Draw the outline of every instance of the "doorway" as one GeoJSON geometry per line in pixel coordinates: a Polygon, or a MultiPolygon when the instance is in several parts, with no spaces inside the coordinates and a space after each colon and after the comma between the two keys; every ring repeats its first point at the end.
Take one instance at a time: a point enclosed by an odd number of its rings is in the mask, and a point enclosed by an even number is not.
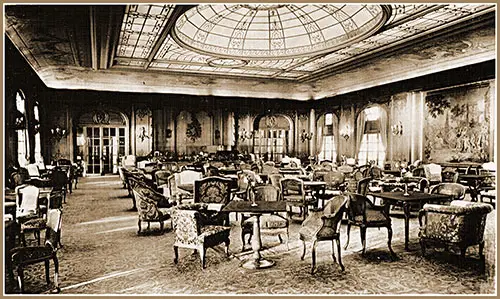
{"type": "Polygon", "coordinates": [[[125,155],[126,137],[126,132],[125,127],[113,127],[91,126],[89,127],[84,127],[83,130],[85,135],[86,143],[84,155],[86,157],[87,173],[90,174],[101,174],[116,173],[120,158],[125,155]]]}

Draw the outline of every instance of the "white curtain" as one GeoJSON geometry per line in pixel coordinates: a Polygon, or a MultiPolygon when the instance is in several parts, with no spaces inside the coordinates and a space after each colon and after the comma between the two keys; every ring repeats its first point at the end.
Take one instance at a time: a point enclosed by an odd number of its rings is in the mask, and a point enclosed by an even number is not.
{"type": "Polygon", "coordinates": [[[323,146],[323,136],[324,132],[323,132],[325,124],[325,116],[324,114],[318,119],[317,123],[316,128],[317,126],[316,141],[316,151],[315,155],[318,157],[322,150],[323,146]]]}
{"type": "MultiPolygon", "coordinates": [[[[332,133],[333,132],[335,144],[335,152],[337,157],[333,160],[338,160],[339,154],[339,146],[340,148],[339,141],[339,120],[335,113],[334,115],[333,113],[332,133]]],[[[336,162],[334,161],[333,161],[331,162],[336,162]]]]}
{"type": "Polygon", "coordinates": [[[379,120],[380,130],[381,140],[385,150],[386,150],[387,153],[387,143],[388,137],[387,132],[388,134],[387,126],[388,122],[388,118],[386,110],[381,107],[380,108],[380,115],[379,120]]]}
{"type": "Polygon", "coordinates": [[[356,125],[356,152],[355,154],[356,158],[358,157],[362,141],[364,135],[365,127],[365,112],[363,111],[361,111],[358,116],[357,118],[356,125]]]}

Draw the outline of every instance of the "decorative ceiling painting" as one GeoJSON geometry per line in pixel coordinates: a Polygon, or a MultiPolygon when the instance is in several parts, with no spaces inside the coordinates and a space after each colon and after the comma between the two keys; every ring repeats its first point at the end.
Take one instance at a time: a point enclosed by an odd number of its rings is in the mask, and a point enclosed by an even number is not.
{"type": "MultiPolygon", "coordinates": [[[[487,19],[494,23],[495,4],[389,4],[385,5],[367,4],[214,4],[184,5],[155,3],[134,5],[5,5],[5,32],[47,85],[56,88],[85,88],[103,90],[119,90],[168,93],[184,92],[202,95],[218,95],[215,90],[231,89],[231,83],[237,82],[241,96],[251,96],[256,86],[271,93],[262,96],[272,97],[276,94],[282,94],[284,98],[308,100],[333,94],[321,84],[314,86],[318,80],[327,79],[333,74],[364,65],[376,66],[377,60],[384,55],[401,51],[457,26],[474,26],[477,20],[487,19]],[[206,90],[192,87],[203,75],[211,78],[206,90]]],[[[480,59],[492,59],[496,54],[487,48],[480,59]]],[[[337,90],[352,90],[356,88],[337,88],[337,90]]],[[[235,94],[234,90],[220,95],[235,94]]]]}

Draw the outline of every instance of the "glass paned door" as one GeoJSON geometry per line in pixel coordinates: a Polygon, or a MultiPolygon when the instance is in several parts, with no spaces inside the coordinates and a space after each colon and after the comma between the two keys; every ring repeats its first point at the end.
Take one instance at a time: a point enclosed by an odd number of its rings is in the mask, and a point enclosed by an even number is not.
{"type": "Polygon", "coordinates": [[[87,173],[91,174],[112,173],[116,173],[118,164],[119,158],[125,154],[125,128],[101,127],[87,127],[85,131],[87,143],[87,173]]]}
{"type": "Polygon", "coordinates": [[[289,130],[259,130],[259,133],[254,136],[254,153],[262,158],[267,155],[267,158],[272,161],[278,162],[282,160],[287,151],[289,134],[289,130]]]}

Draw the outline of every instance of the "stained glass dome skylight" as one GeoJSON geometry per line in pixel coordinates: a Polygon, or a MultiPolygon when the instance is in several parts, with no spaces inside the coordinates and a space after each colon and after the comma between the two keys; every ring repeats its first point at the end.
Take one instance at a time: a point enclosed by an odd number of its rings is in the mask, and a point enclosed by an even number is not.
{"type": "Polygon", "coordinates": [[[287,4],[283,5],[265,4],[245,4],[223,5],[199,5],[185,12],[177,21],[173,30],[173,38],[181,45],[202,54],[225,58],[248,59],[264,59],[291,58],[309,56],[325,53],[341,48],[374,34],[388,19],[389,11],[386,7],[379,5],[343,4],[317,5],[287,4]]]}

